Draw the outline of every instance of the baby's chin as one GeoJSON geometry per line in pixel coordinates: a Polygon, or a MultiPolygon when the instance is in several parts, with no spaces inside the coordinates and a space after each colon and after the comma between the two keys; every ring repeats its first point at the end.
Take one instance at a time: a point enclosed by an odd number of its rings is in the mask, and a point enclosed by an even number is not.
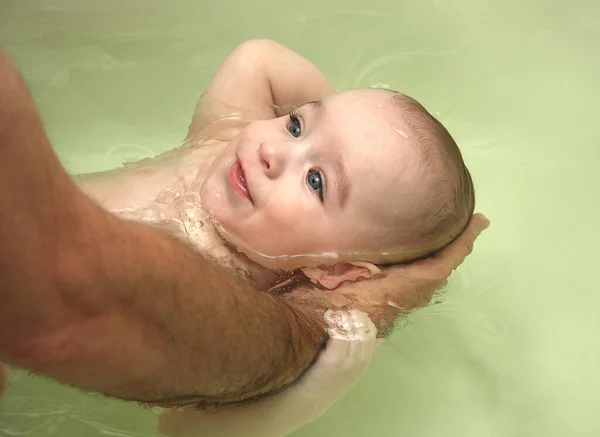
{"type": "Polygon", "coordinates": [[[247,243],[240,237],[229,231],[212,217],[211,221],[222,238],[253,262],[258,264],[267,269],[279,273],[284,273],[293,271],[303,267],[314,267],[325,264],[335,264],[338,258],[337,254],[328,252],[319,254],[298,254],[294,255],[284,254],[266,254],[258,250],[247,243]]]}

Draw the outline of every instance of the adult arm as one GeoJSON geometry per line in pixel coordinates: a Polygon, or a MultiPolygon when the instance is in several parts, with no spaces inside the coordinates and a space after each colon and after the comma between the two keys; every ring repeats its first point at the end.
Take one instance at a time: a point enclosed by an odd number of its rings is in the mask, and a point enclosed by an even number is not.
{"type": "Polygon", "coordinates": [[[322,312],[257,291],[222,271],[181,242],[154,228],[121,220],[100,208],[79,191],[61,166],[51,147],[36,109],[24,84],[4,53],[0,52],[0,243],[0,359],[69,384],[122,398],[147,402],[184,403],[194,399],[210,402],[225,402],[242,399],[279,387],[302,372],[315,356],[326,338],[322,312]]]}
{"type": "Polygon", "coordinates": [[[467,255],[478,233],[482,231],[482,216],[476,216],[466,232],[438,256],[409,268],[392,269],[382,278],[340,287],[339,293],[300,288],[282,299],[253,289],[221,271],[184,244],[157,229],[121,220],[105,212],[82,194],[70,180],[52,150],[32,101],[20,77],[0,50],[0,259],[0,359],[76,386],[127,399],[168,404],[189,403],[196,400],[214,403],[237,401],[278,388],[305,370],[325,339],[323,308],[356,306],[368,313],[379,328],[392,322],[397,305],[411,308],[429,300],[431,293],[467,255]],[[378,303],[371,312],[368,300],[378,303]]]}
{"type": "Polygon", "coordinates": [[[162,434],[171,437],[282,437],[318,418],[345,395],[367,371],[376,347],[376,328],[364,313],[353,311],[327,312],[328,330],[331,336],[314,365],[297,381],[287,389],[251,403],[226,407],[213,411],[190,409],[171,409],[161,415],[159,422],[159,429],[162,434]],[[347,329],[340,329],[341,321],[347,329]]]}

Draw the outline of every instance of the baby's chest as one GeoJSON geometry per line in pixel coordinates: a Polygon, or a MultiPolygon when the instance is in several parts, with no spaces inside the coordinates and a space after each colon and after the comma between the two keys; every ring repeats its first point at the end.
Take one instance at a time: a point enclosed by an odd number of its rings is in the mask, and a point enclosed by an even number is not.
{"type": "Polygon", "coordinates": [[[209,216],[201,207],[199,196],[195,195],[182,195],[168,189],[158,197],[141,208],[114,210],[112,212],[126,219],[145,223],[161,229],[189,244],[198,252],[205,256],[213,258],[219,258],[230,255],[231,251],[212,224],[209,216]]]}
{"type": "Polygon", "coordinates": [[[202,209],[199,199],[196,195],[177,195],[165,193],[142,208],[126,210],[112,211],[126,219],[146,223],[167,232],[190,246],[198,253],[204,257],[210,259],[220,266],[260,288],[267,288],[273,281],[276,275],[257,264],[253,263],[229,244],[225,242],[212,223],[209,214],[202,209]]]}

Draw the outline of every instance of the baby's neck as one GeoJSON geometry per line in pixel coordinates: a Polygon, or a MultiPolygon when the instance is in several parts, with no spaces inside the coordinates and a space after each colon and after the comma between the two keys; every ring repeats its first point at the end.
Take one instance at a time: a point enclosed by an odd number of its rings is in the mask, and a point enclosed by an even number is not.
{"type": "Polygon", "coordinates": [[[200,189],[214,160],[228,144],[224,142],[208,141],[201,146],[177,149],[147,160],[141,161],[113,171],[80,176],[76,179],[83,191],[109,211],[126,219],[150,224],[162,229],[192,246],[198,252],[251,283],[260,290],[265,290],[275,283],[278,278],[277,274],[250,260],[222,238],[212,223],[208,213],[201,208],[200,189]]]}

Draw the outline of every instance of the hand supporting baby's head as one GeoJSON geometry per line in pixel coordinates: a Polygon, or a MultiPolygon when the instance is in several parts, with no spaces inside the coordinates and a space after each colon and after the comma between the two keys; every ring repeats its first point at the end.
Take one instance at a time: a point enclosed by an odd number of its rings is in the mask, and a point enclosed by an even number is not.
{"type": "Polygon", "coordinates": [[[380,274],[374,275],[367,281],[345,282],[333,290],[320,290],[314,287],[299,286],[283,296],[293,303],[318,309],[357,309],[367,313],[378,329],[378,337],[384,337],[390,333],[398,316],[405,315],[411,311],[428,305],[437,290],[445,285],[449,276],[464,260],[472,251],[475,240],[489,225],[489,221],[482,214],[475,214],[471,218],[465,230],[450,244],[438,252],[423,259],[407,263],[383,267],[380,274]]]}
{"type": "Polygon", "coordinates": [[[304,267],[304,273],[314,281],[328,288],[334,288],[345,281],[371,277],[377,270],[376,265],[387,265],[421,258],[442,248],[455,239],[466,226],[474,208],[473,184],[458,147],[445,128],[416,101],[404,95],[385,90],[368,89],[341,92],[321,102],[312,102],[297,109],[288,117],[254,122],[241,131],[215,163],[202,189],[202,204],[212,215],[223,236],[253,261],[275,271],[288,271],[304,267]]]}
{"type": "MultiPolygon", "coordinates": [[[[210,213],[223,237],[251,260],[273,271],[284,272],[300,270],[314,283],[326,289],[342,290],[350,283],[363,279],[375,283],[380,276],[380,267],[420,259],[445,247],[465,229],[474,210],[474,188],[458,147],[446,129],[416,101],[404,95],[386,90],[365,89],[340,92],[323,101],[309,103],[292,112],[289,116],[253,122],[239,133],[213,165],[201,192],[203,206],[210,213]]],[[[352,298],[360,305],[381,305],[399,312],[394,306],[415,306],[414,297],[405,297],[408,303],[374,301],[365,290],[352,298]]],[[[416,297],[420,303],[430,298],[416,297]]]]}

